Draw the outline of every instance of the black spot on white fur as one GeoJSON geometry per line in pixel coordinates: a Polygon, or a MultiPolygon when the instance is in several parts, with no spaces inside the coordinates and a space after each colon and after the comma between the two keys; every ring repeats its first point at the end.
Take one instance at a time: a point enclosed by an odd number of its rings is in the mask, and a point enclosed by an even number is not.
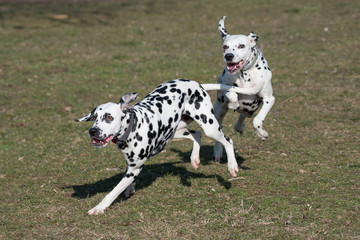
{"type": "MultiPolygon", "coordinates": [[[[123,115],[113,122],[120,121],[121,125],[119,132],[113,133],[115,137],[113,141],[124,154],[127,162],[128,170],[124,177],[132,180],[135,179],[141,170],[141,166],[145,160],[162,151],[168,142],[174,135],[181,120],[187,123],[195,119],[206,133],[207,130],[214,138],[219,140],[224,139],[223,134],[219,125],[213,125],[216,123],[210,97],[201,86],[201,85],[193,81],[182,79],[167,82],[159,86],[150,93],[141,101],[136,104],[123,115]],[[129,118],[128,111],[135,117],[132,120],[129,118]],[[214,137],[219,135],[216,131],[222,132],[221,138],[214,137]],[[127,131],[128,134],[122,139],[127,131]],[[133,127],[128,131],[130,125],[133,127]]],[[[191,135],[199,137],[198,132],[193,130],[188,131],[187,128],[182,134],[185,136],[191,135]]],[[[128,104],[125,98],[121,104],[128,104]]],[[[91,115],[96,115],[95,108],[91,115]]],[[[102,119],[106,119],[108,115],[104,115],[102,119]]],[[[230,138],[225,140],[231,142],[230,138]]],[[[224,95],[222,98],[225,101],[224,95]]]]}

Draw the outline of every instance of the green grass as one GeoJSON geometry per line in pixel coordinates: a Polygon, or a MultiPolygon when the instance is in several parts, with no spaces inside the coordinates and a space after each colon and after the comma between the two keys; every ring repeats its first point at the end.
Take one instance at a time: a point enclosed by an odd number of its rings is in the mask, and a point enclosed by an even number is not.
{"type": "Polygon", "coordinates": [[[0,1],[0,239],[275,239],[360,239],[360,164],[359,143],[360,120],[359,11],[360,4],[356,1],[325,0],[321,1],[183,1],[40,1],[0,1]],[[160,83],[176,78],[188,78],[204,83],[214,83],[223,68],[217,22],[223,15],[227,15],[226,25],[230,34],[254,32],[260,36],[260,46],[273,71],[273,84],[276,100],[274,111],[268,115],[264,125],[270,134],[269,139],[263,142],[253,134],[250,119],[246,123],[246,131],[241,136],[232,129],[238,115],[229,111],[224,123],[224,132],[233,139],[241,168],[238,178],[230,180],[225,163],[215,164],[212,159],[213,140],[203,137],[200,170],[192,170],[189,160],[192,143],[188,141],[172,141],[165,150],[147,162],[138,180],[136,194],[126,201],[121,196],[103,216],[87,217],[86,212],[100,201],[120,181],[125,169],[124,159],[114,145],[103,149],[93,149],[86,134],[90,124],[76,124],[73,119],[82,116],[101,103],[119,100],[124,93],[137,91],[142,98],[160,83]]]}

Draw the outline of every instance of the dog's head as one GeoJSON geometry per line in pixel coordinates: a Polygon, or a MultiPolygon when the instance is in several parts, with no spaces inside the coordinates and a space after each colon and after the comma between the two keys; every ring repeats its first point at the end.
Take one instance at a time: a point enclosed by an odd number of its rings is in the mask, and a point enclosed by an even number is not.
{"type": "Polygon", "coordinates": [[[92,145],[96,147],[104,147],[121,131],[124,126],[122,126],[122,120],[126,117],[127,111],[130,107],[129,103],[135,100],[137,96],[137,93],[129,93],[122,96],[119,103],[113,103],[111,102],[100,105],[92,110],[90,113],[83,117],[75,120],[77,122],[90,121],[94,122],[92,126],[89,131],[89,135],[92,145]]]}
{"type": "Polygon", "coordinates": [[[227,69],[230,73],[234,73],[242,70],[243,66],[250,63],[251,56],[252,50],[256,45],[258,40],[258,36],[252,32],[248,36],[244,35],[231,35],[226,31],[224,23],[226,16],[224,16],[219,22],[219,29],[220,35],[222,39],[223,59],[227,65],[227,69]]]}

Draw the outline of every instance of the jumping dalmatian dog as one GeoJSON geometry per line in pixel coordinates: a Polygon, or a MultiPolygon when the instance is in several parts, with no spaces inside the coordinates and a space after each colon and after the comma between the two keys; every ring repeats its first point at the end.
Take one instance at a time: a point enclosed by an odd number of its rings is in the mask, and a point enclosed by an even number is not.
{"type": "MultiPolygon", "coordinates": [[[[254,112],[262,105],[263,105],[259,112],[253,120],[253,126],[258,137],[264,140],[268,137],[268,133],[263,127],[263,123],[267,114],[268,114],[274,104],[275,100],[271,83],[272,73],[265,58],[257,46],[258,36],[252,32],[248,36],[244,35],[229,35],[224,26],[225,15],[219,22],[219,30],[222,40],[223,58],[226,66],[223,72],[217,82],[220,84],[224,84],[241,88],[244,90],[252,89],[255,94],[249,95],[238,93],[237,97],[235,92],[218,91],[217,99],[214,105],[214,109],[216,118],[221,125],[228,110],[232,109],[240,113],[238,120],[234,127],[235,130],[241,133],[244,131],[244,121],[246,117],[251,118],[254,112]]],[[[223,149],[219,141],[214,146],[214,153],[215,161],[220,161],[223,149]]]]}
{"type": "Polygon", "coordinates": [[[186,138],[193,141],[193,149],[191,155],[191,163],[194,168],[198,169],[200,162],[199,154],[201,138],[201,132],[187,129],[187,125],[193,120],[198,123],[206,135],[222,144],[226,150],[228,162],[228,169],[232,177],[237,177],[238,167],[234,153],[232,140],[225,137],[218,122],[215,117],[212,102],[206,90],[219,90],[251,94],[252,93],[232,86],[216,84],[200,84],[194,81],[178,79],[161,84],[143,99],[132,107],[128,105],[136,99],[138,93],[129,93],[122,96],[119,103],[106,103],[98,106],[85,116],[74,121],[80,122],[85,121],[94,121],[89,133],[91,144],[96,147],[106,147],[111,141],[117,145],[120,151],[124,154],[127,165],[127,170],[124,177],[112,191],[95,207],[88,211],[88,215],[96,215],[104,212],[124,190],[127,197],[134,192],[134,180],[139,174],[145,161],[160,152],[166,145],[171,138],[186,138]]]}

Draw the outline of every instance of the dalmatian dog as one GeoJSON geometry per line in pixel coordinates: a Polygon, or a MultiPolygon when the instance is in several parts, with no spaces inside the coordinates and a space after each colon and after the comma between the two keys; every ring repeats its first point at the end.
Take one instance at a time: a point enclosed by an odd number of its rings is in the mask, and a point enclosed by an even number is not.
{"type": "Polygon", "coordinates": [[[135,191],[134,180],[139,174],[145,161],[160,152],[166,145],[171,138],[185,138],[193,141],[193,149],[191,155],[191,165],[197,170],[201,161],[199,156],[201,137],[201,132],[187,129],[188,124],[193,120],[198,123],[206,135],[222,144],[226,150],[228,162],[228,169],[232,177],[237,177],[238,167],[234,153],[232,140],[225,137],[218,122],[215,117],[212,102],[206,90],[234,91],[244,93],[243,89],[237,88],[232,86],[216,84],[200,84],[194,81],[181,79],[164,82],[149,94],[141,101],[130,107],[130,103],[136,99],[138,93],[130,93],[123,95],[118,103],[106,103],[98,106],[85,116],[74,121],[94,121],[89,133],[91,144],[96,147],[105,147],[111,142],[115,143],[120,151],[124,154],[128,166],[124,177],[112,191],[96,206],[87,213],[91,215],[96,215],[104,212],[124,190],[126,198],[135,191]]]}
{"type": "MultiPolygon", "coordinates": [[[[250,118],[258,108],[262,105],[261,109],[254,119],[253,124],[254,129],[257,136],[264,140],[268,137],[268,133],[263,127],[263,123],[267,114],[268,114],[274,104],[275,100],[271,83],[272,73],[265,58],[257,46],[258,36],[252,32],[248,36],[244,35],[230,35],[226,30],[224,25],[225,15],[219,22],[219,30],[222,40],[223,58],[226,66],[223,72],[219,77],[217,83],[238,87],[244,90],[252,89],[253,94],[246,94],[238,93],[225,91],[218,91],[217,99],[214,105],[214,109],[216,118],[221,125],[228,110],[232,109],[240,113],[238,120],[234,127],[235,130],[241,133],[244,131],[244,120],[248,117],[250,118]]],[[[220,143],[216,142],[214,149],[214,153],[215,161],[220,161],[223,149],[220,143]]]]}

